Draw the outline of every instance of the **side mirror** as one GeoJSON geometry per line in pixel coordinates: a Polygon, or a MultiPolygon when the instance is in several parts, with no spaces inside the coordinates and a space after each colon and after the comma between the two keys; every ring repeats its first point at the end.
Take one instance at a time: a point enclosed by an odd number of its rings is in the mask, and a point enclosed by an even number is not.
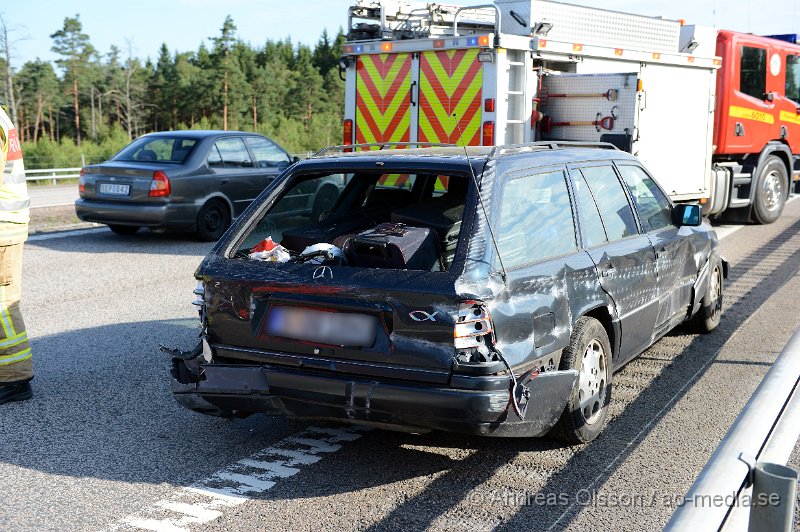
{"type": "Polygon", "coordinates": [[[675,225],[679,227],[686,226],[700,226],[702,222],[702,213],[700,205],[692,204],[678,204],[673,209],[673,221],[675,225]]]}
{"type": "Polygon", "coordinates": [[[775,93],[773,92],[767,92],[764,96],[764,100],[769,102],[773,102],[775,97],[775,93]]]}
{"type": "Polygon", "coordinates": [[[291,163],[293,164],[300,161],[300,158],[296,156],[292,156],[291,159],[291,163]]]}

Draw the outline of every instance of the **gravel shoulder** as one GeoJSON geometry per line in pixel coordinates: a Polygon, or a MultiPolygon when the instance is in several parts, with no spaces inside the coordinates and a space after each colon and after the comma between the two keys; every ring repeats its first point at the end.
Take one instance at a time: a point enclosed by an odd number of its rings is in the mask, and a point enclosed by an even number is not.
{"type": "Polygon", "coordinates": [[[101,226],[95,223],[81,221],[77,216],[73,205],[63,205],[65,206],[31,208],[30,213],[29,235],[37,234],[95,227],[101,226]]]}

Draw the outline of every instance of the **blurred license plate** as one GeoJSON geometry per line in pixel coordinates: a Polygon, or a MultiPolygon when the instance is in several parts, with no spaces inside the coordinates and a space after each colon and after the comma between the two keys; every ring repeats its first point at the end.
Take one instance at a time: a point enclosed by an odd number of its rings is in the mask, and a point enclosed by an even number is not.
{"type": "Polygon", "coordinates": [[[374,345],[377,328],[377,318],[369,315],[320,311],[309,309],[284,306],[275,306],[270,309],[266,320],[265,331],[269,335],[325,344],[355,347],[368,347],[374,345]]]}
{"type": "Polygon", "coordinates": [[[129,195],[130,191],[130,185],[126,184],[121,184],[101,183],[99,186],[99,191],[101,194],[114,195],[129,195]]]}

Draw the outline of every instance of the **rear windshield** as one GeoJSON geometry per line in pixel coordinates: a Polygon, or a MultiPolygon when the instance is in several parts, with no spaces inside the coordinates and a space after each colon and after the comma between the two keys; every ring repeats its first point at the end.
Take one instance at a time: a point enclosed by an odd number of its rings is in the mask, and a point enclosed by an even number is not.
{"type": "Polygon", "coordinates": [[[191,153],[197,142],[196,140],[177,136],[173,137],[160,137],[140,137],[122,150],[110,160],[115,161],[138,162],[153,162],[179,164],[183,163],[191,153]]]}
{"type": "Polygon", "coordinates": [[[452,263],[459,234],[469,186],[468,176],[427,173],[332,173],[323,174],[295,175],[288,179],[278,200],[259,220],[251,225],[236,253],[237,257],[255,260],[266,260],[306,262],[304,256],[318,252],[311,260],[328,261],[341,265],[395,269],[443,271],[452,263]],[[269,250],[273,243],[281,246],[278,253],[269,250]]]}

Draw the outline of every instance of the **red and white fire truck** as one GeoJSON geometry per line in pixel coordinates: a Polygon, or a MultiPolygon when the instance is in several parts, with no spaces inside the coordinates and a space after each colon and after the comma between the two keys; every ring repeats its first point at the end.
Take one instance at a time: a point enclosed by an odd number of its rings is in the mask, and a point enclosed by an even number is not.
{"type": "Polygon", "coordinates": [[[340,67],[346,74],[344,144],[427,142],[474,145],[516,144],[549,139],[609,142],[640,157],[677,202],[701,202],[707,215],[743,221],[774,222],[800,177],[800,50],[795,36],[764,37],[691,25],[676,21],[541,0],[497,0],[492,4],[471,7],[393,0],[359,0],[349,8],[348,37],[340,67]]]}

